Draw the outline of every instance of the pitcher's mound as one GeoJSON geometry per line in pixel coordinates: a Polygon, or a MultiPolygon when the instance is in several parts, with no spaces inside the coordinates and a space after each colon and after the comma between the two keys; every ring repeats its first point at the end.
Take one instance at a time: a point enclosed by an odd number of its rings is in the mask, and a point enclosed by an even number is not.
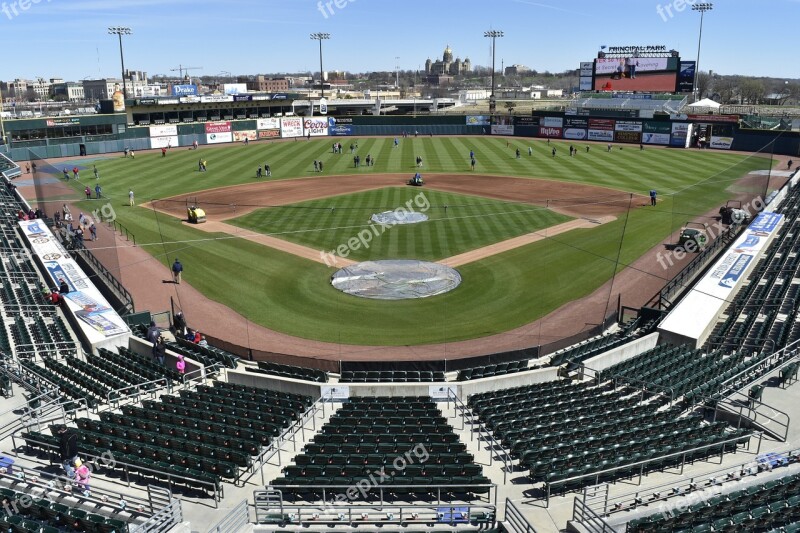
{"type": "Polygon", "coordinates": [[[331,278],[331,282],[334,287],[348,294],[364,298],[384,300],[396,300],[424,298],[446,293],[456,288],[461,282],[461,275],[454,269],[440,264],[415,260],[382,260],[380,261],[367,261],[348,266],[336,272],[331,278]]]}

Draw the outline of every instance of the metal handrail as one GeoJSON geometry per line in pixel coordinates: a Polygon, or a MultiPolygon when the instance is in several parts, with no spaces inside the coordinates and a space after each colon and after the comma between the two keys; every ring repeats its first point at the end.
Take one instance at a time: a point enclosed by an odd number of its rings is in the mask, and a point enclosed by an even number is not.
{"type": "Polygon", "coordinates": [[[101,269],[104,277],[119,294],[123,298],[126,305],[126,310],[129,314],[135,312],[135,309],[132,295],[130,293],[123,285],[90,250],[91,249],[86,248],[84,243],[81,243],[81,247],[77,248],[73,247],[75,251],[79,252],[83,251],[87,252],[84,256],[96,267],[101,269]]]}
{"type": "Polygon", "coordinates": [[[296,439],[294,438],[298,431],[302,432],[302,438],[305,442],[305,427],[306,419],[311,418],[314,432],[316,432],[316,413],[324,409],[325,397],[320,397],[302,414],[298,422],[287,428],[271,442],[269,446],[265,447],[259,455],[253,462],[253,468],[259,463],[262,476],[262,484],[265,484],[263,468],[265,464],[268,464],[269,460],[276,455],[278,456],[278,465],[282,464],[280,453],[285,442],[290,440],[293,444],[293,451],[296,451],[296,439]]]}
{"type": "Polygon", "coordinates": [[[59,391],[60,387],[48,379],[42,376],[38,373],[24,366],[17,361],[15,361],[9,365],[8,362],[3,369],[12,380],[16,381],[21,385],[28,390],[34,391],[38,393],[42,392],[42,389],[38,389],[26,379],[22,379],[23,375],[27,376],[31,376],[34,380],[40,384],[44,384],[52,390],[59,391]],[[8,366],[16,367],[17,373],[7,371],[8,366]],[[19,378],[18,382],[15,378],[19,378]]]}
{"type": "Polygon", "coordinates": [[[108,221],[109,228],[113,228],[114,232],[119,231],[121,235],[125,236],[127,241],[133,241],[134,246],[136,246],[136,239],[134,234],[128,231],[126,227],[116,220],[113,219],[108,221]]]}
{"type": "Polygon", "coordinates": [[[511,533],[537,533],[537,532],[533,525],[526,519],[524,515],[509,498],[506,498],[505,503],[504,526],[511,533]]]}
{"type": "MultiPolygon", "coordinates": [[[[0,479],[5,479],[15,483],[23,482],[35,488],[25,492],[32,494],[35,489],[41,489],[42,498],[47,498],[46,493],[51,492],[58,492],[62,497],[69,496],[70,493],[58,487],[57,481],[65,482],[69,479],[62,475],[53,474],[33,468],[23,466],[15,463],[13,467],[13,473],[0,473],[0,479]]],[[[133,503],[136,507],[141,506],[151,512],[153,511],[147,500],[136,497],[132,495],[92,486],[90,497],[83,496],[82,500],[97,507],[106,506],[114,508],[116,513],[124,510],[121,506],[112,504],[122,500],[129,504],[133,503]]],[[[92,464],[87,465],[93,468],[92,464]]]]}
{"type": "MultiPolygon", "coordinates": [[[[492,498],[490,494],[494,493],[494,505],[497,505],[497,486],[495,483],[481,484],[450,484],[438,485],[428,484],[424,485],[402,484],[387,485],[381,484],[372,484],[369,477],[365,477],[362,481],[366,484],[370,492],[377,490],[380,495],[380,505],[382,506],[386,503],[384,497],[385,493],[392,493],[394,489],[427,489],[427,492],[433,492],[429,489],[435,489],[437,494],[437,502],[441,504],[442,498],[443,489],[445,494],[454,492],[447,489],[468,489],[485,488],[489,489],[489,494],[487,497],[487,502],[491,502],[492,498]]],[[[288,489],[298,489],[306,492],[310,491],[322,493],[321,502],[329,502],[333,500],[325,496],[331,495],[335,501],[335,495],[345,493],[349,490],[359,490],[358,484],[340,485],[319,485],[309,484],[295,485],[288,484],[277,487],[270,486],[270,488],[283,490],[288,489]]],[[[463,492],[472,492],[468,490],[463,492]]]]}
{"type": "Polygon", "coordinates": [[[248,500],[245,499],[237,505],[216,524],[208,529],[208,533],[236,533],[249,523],[249,507],[248,500]]]}
{"type": "Polygon", "coordinates": [[[728,243],[744,229],[744,225],[739,224],[730,226],[724,231],[707,247],[702,251],[679,272],[655,295],[648,301],[647,306],[661,309],[665,309],[664,301],[671,305],[669,299],[680,289],[685,289],[689,286],[683,282],[687,279],[694,275],[705,267],[709,256],[713,257],[718,248],[728,243]]]}
{"type": "Polygon", "coordinates": [[[205,366],[199,363],[198,362],[199,368],[191,372],[182,375],[182,379],[181,381],[183,388],[188,389],[207,379],[208,375],[218,373],[225,366],[220,363],[216,363],[209,366],[205,366]]]}
{"type": "Polygon", "coordinates": [[[755,361],[752,365],[720,384],[718,393],[722,396],[727,396],[730,392],[739,391],[747,387],[762,376],[766,374],[780,369],[785,365],[790,364],[796,357],[800,356],[800,339],[799,339],[777,351],[770,354],[765,358],[755,361]],[[740,378],[745,377],[760,366],[766,366],[766,370],[760,373],[756,372],[754,379],[742,382],[740,378]],[[774,361],[781,361],[788,354],[789,357],[785,359],[776,366],[774,361]]]}
{"type": "Polygon", "coordinates": [[[169,531],[175,526],[183,521],[183,517],[181,500],[177,499],[173,499],[170,503],[156,513],[143,523],[129,526],[129,533],[161,533],[169,531]]]}
{"type": "MultiPolygon", "coordinates": [[[[552,487],[566,484],[584,479],[596,478],[595,486],[598,484],[600,475],[609,474],[621,470],[630,469],[638,466],[640,469],[639,477],[641,478],[644,474],[644,467],[648,464],[658,461],[675,457],[682,457],[681,466],[681,474],[685,465],[686,455],[702,450],[719,446],[722,446],[724,451],[725,445],[733,443],[737,444],[741,441],[752,438],[754,434],[748,434],[723,441],[701,446],[680,452],[676,452],[654,458],[627,464],[612,468],[551,482],[545,482],[546,492],[546,506],[549,506],[552,487]]],[[[763,435],[762,431],[754,433],[759,436],[759,445],[756,453],[759,453],[763,435]]]]}
{"type": "MultiPolygon", "coordinates": [[[[499,450],[497,458],[503,462],[504,485],[507,483],[507,474],[513,470],[513,461],[508,452],[494,437],[480,420],[478,419],[477,429],[478,427],[479,440],[483,438],[490,443],[490,461],[489,465],[491,466],[494,456],[495,449],[499,450]]],[[[462,419],[462,430],[465,423],[466,411],[472,412],[455,393],[452,389],[447,388],[448,403],[452,395],[454,402],[454,409],[460,412],[462,419]]],[[[472,430],[475,426],[476,417],[470,413],[470,421],[471,427],[470,431],[471,441],[473,440],[474,434],[472,430]]]]}
{"type": "MultiPolygon", "coordinates": [[[[72,251],[77,252],[99,270],[105,280],[109,283],[111,288],[121,297],[122,302],[125,306],[128,313],[133,313],[135,309],[132,295],[124,286],[86,246],[84,242],[73,239],[69,239],[72,251]]],[[[67,242],[66,231],[63,227],[57,233],[59,240],[63,243],[67,242]]]]}
{"type": "MultiPolygon", "coordinates": [[[[658,392],[656,391],[651,391],[650,388],[661,389],[665,392],[669,392],[670,404],[675,401],[675,393],[673,387],[658,385],[653,383],[623,375],[613,374],[608,379],[613,380],[615,389],[616,389],[618,380],[630,385],[635,385],[639,384],[644,386],[642,389],[642,396],[646,390],[652,392],[658,392]]],[[[602,376],[602,371],[599,375],[602,376]]]]}
{"type": "Polygon", "coordinates": [[[340,525],[360,526],[369,525],[402,527],[435,523],[455,525],[460,523],[495,524],[497,506],[465,503],[461,505],[447,504],[442,505],[422,504],[396,504],[388,505],[340,503],[304,504],[294,504],[288,505],[282,500],[269,500],[262,497],[271,491],[254,491],[254,500],[255,520],[257,524],[278,524],[283,526],[340,525]]]}
{"type": "Polygon", "coordinates": [[[597,514],[580,498],[575,498],[573,508],[573,520],[580,523],[582,527],[592,533],[616,533],[616,530],[607,523],[602,517],[597,514]]]}
{"type": "Polygon", "coordinates": [[[107,403],[114,408],[118,407],[120,403],[134,397],[137,401],[143,394],[148,394],[153,395],[160,390],[165,388],[169,393],[170,385],[170,380],[165,377],[113,390],[107,392],[107,403]],[[129,390],[135,390],[135,393],[126,395],[122,393],[129,390]],[[157,385],[153,388],[144,389],[142,388],[149,385],[157,385]]]}
{"type": "MultiPolygon", "coordinates": [[[[727,467],[681,480],[669,482],[650,487],[645,490],[639,490],[600,500],[603,505],[603,509],[591,509],[595,512],[606,516],[619,511],[634,509],[640,505],[652,503],[656,501],[664,501],[672,497],[684,496],[705,486],[716,485],[720,482],[719,476],[723,477],[725,481],[732,481],[750,475],[755,475],[765,469],[772,470],[772,466],[766,461],[760,461],[756,460],[747,462],[731,467],[727,467]],[[644,492],[654,497],[645,501],[641,497],[644,492]],[[632,501],[631,505],[624,505],[625,501],[632,501]]],[[[800,449],[790,449],[786,451],[772,452],[779,456],[800,459],[800,449]]],[[[787,459],[786,466],[792,462],[787,459]]],[[[586,504],[591,508],[591,504],[586,504]]]]}
{"type": "Polygon", "coordinates": [[[738,420],[737,429],[741,427],[741,423],[742,419],[749,419],[753,425],[764,427],[764,431],[769,432],[783,442],[787,441],[791,419],[788,414],[760,401],[743,394],[740,392],[734,392],[742,398],[734,400],[730,396],[726,399],[717,400],[713,400],[715,407],[714,417],[713,421],[716,421],[717,414],[719,410],[720,405],[729,407],[729,411],[735,414],[738,408],[738,420]],[[774,412],[772,416],[766,415],[757,411],[761,405],[774,412]],[[784,431],[781,433],[768,428],[772,421],[784,431]],[[767,423],[760,423],[757,418],[759,414],[763,416],[767,419],[767,423]],[[755,413],[755,417],[743,414],[745,408],[749,412],[755,413]],[[777,417],[780,415],[787,420],[783,424],[777,417]],[[738,406],[734,401],[738,400],[738,406]]]}
{"type": "MultiPolygon", "coordinates": [[[[194,477],[182,476],[133,464],[118,461],[114,460],[115,466],[122,466],[125,473],[126,482],[128,487],[130,487],[130,471],[143,472],[156,475],[166,476],[166,481],[171,488],[173,480],[178,480],[192,483],[210,488],[215,508],[218,508],[218,504],[224,496],[224,490],[222,485],[214,482],[205,481],[194,477]]],[[[27,448],[29,442],[44,448],[55,450],[57,447],[47,442],[43,442],[29,437],[23,439],[27,448]]],[[[16,443],[16,438],[19,435],[12,435],[12,444],[15,456],[19,456],[16,451],[19,449],[16,443]]],[[[101,459],[103,457],[83,452],[83,456],[96,460],[101,459]]]]}

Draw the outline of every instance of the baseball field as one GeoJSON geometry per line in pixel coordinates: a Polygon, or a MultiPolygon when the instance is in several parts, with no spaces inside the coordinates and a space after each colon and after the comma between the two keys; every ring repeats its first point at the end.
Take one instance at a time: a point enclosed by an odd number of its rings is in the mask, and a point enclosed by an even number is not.
{"type": "MultiPolygon", "coordinates": [[[[335,138],[258,142],[201,149],[173,148],[163,157],[159,151],[96,160],[105,199],[111,200],[118,221],[136,236],[137,245],[166,266],[178,256],[185,267],[184,280],[207,296],[268,329],[308,339],[358,345],[415,345],[471,339],[508,331],[544,316],[568,302],[589,294],[656,246],[662,248],[671,234],[688,220],[710,216],[729,199],[766,195],[766,181],[753,173],[771,168],[770,158],[732,153],[616,145],[609,152],[605,145],[575,142],[575,155],[570,157],[569,142],[487,137],[406,137],[395,147],[393,138],[335,138]],[[374,259],[419,259],[455,265],[464,281],[453,292],[425,299],[394,301],[369,300],[341,293],[330,285],[335,264],[374,259]],[[424,213],[429,220],[414,225],[378,226],[369,218],[377,213],[400,210],[424,213]],[[208,223],[191,226],[186,221],[186,207],[193,203],[207,211],[208,223]],[[417,171],[426,179],[424,187],[411,187],[405,183],[417,171]],[[268,163],[273,176],[257,178],[256,169],[268,163]],[[344,154],[332,153],[333,141],[342,141],[344,154]],[[135,192],[136,207],[128,207],[128,190],[135,192]],[[650,206],[649,190],[657,191],[657,206],[650,206]],[[475,151],[476,169],[471,169],[469,151],[475,151]],[[324,172],[314,172],[314,161],[322,161],[324,172]],[[367,154],[376,161],[373,167],[364,165],[367,154]],[[207,161],[207,171],[199,172],[198,161],[207,161]],[[361,155],[361,166],[354,167],[353,155],[361,155]]],[[[96,183],[90,170],[71,183],[77,194],[96,183]]],[[[655,260],[640,275],[668,279],[655,260]]],[[[78,204],[87,212],[96,209],[96,199],[78,204]]]]}

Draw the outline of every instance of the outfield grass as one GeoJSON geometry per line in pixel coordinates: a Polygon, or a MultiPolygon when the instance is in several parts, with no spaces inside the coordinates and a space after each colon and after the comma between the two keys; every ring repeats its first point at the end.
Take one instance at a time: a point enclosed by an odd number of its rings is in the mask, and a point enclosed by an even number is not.
{"type": "MultiPolygon", "coordinates": [[[[468,339],[509,330],[549,313],[566,302],[587,295],[610,278],[618,266],[635,260],[685,221],[719,207],[731,194],[724,189],[751,170],[769,169],[770,159],[721,152],[654,149],[641,150],[629,145],[608,154],[600,144],[585,152],[586,143],[573,143],[581,149],[575,158],[568,157],[568,142],[552,143],[559,147],[558,157],[552,159],[545,141],[509,140],[488,137],[438,138],[402,139],[399,149],[392,148],[392,138],[358,139],[360,156],[377,156],[376,167],[353,169],[348,147],[356,139],[340,138],[345,147],[345,155],[330,154],[331,139],[234,146],[201,150],[173,149],[165,159],[158,153],[138,153],[135,160],[114,158],[97,162],[105,195],[111,197],[120,222],[136,236],[137,242],[167,266],[177,253],[186,266],[185,279],[204,294],[240,312],[251,321],[290,335],[342,343],[407,345],[468,339]],[[400,172],[414,173],[414,157],[420,154],[426,163],[422,173],[469,171],[468,150],[476,150],[479,173],[552,179],[603,186],[646,195],[651,187],[660,191],[658,207],[630,211],[630,216],[590,230],[577,230],[460,267],[464,283],[451,293],[424,300],[397,302],[370,301],[346,295],[330,287],[331,268],[243,240],[227,239],[208,241],[208,234],[147,209],[126,207],[128,189],[134,189],[138,202],[216,187],[255,182],[255,167],[269,162],[275,180],[313,175],[313,159],[325,161],[325,174],[400,172]],[[197,173],[197,158],[208,159],[209,172],[197,173]],[[524,152],[520,160],[513,156],[517,146],[524,152]],[[527,145],[534,146],[535,156],[527,157],[527,145]]],[[[90,212],[97,204],[85,201],[80,207],[90,212]]],[[[90,172],[82,178],[93,186],[90,172]]],[[[601,317],[586,317],[586,322],[597,322],[601,317]]],[[[653,265],[654,276],[661,275],[657,265],[653,265]]],[[[77,198],[83,186],[76,184],[77,198]]]]}
{"type": "Polygon", "coordinates": [[[348,258],[357,261],[381,259],[415,259],[435,261],[565,222],[571,218],[537,206],[408,187],[389,187],[383,189],[299,203],[287,206],[259,210],[227,222],[256,232],[267,233],[318,250],[336,254],[335,250],[365,230],[369,240],[366,247],[359,241],[357,247],[345,248],[348,258]],[[369,221],[372,214],[407,207],[414,211],[426,214],[430,219],[422,223],[384,227],[369,221]]]}

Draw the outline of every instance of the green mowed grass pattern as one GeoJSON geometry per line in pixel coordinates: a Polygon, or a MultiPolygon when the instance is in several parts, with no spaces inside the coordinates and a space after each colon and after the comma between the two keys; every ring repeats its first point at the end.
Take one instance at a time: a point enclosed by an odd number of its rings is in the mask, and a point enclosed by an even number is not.
{"type": "Polygon", "coordinates": [[[358,261],[382,259],[405,259],[438,260],[565,222],[572,218],[535,205],[500,201],[483,198],[409,187],[391,187],[382,189],[260,210],[227,222],[252,231],[268,234],[330,254],[358,261]],[[419,223],[403,225],[382,225],[371,221],[372,215],[387,211],[401,214],[414,212],[428,216],[429,220],[419,223]]]}
{"type": "MultiPolygon", "coordinates": [[[[606,152],[604,146],[593,144],[587,154],[584,143],[573,143],[579,149],[576,157],[568,157],[568,143],[536,140],[483,137],[423,138],[402,139],[398,148],[393,148],[392,138],[353,139],[341,136],[345,154],[332,154],[332,139],[306,141],[257,143],[195,150],[175,147],[163,159],[159,153],[140,153],[135,160],[118,157],[96,161],[105,195],[126,201],[129,188],[133,188],[139,201],[158,199],[200,190],[257,182],[256,167],[270,164],[273,175],[272,180],[320,175],[314,173],[313,160],[324,161],[324,175],[388,173],[407,173],[409,177],[417,170],[414,162],[416,155],[424,158],[422,173],[470,173],[469,152],[475,150],[477,162],[476,173],[549,179],[596,185],[645,195],[655,187],[662,198],[674,194],[695,198],[708,189],[723,189],[751,170],[771,168],[769,159],[714,151],[703,152],[671,149],[646,149],[642,151],[631,145],[615,147],[611,153],[606,152]],[[354,168],[349,143],[359,143],[357,152],[362,158],[362,167],[354,168]],[[376,156],[376,166],[366,167],[363,163],[367,154],[376,156]],[[199,173],[198,159],[208,161],[208,172],[199,173]],[[549,149],[557,145],[559,155],[552,159],[549,149]],[[514,149],[521,148],[521,159],[515,159],[514,149]],[[534,156],[527,156],[527,146],[534,148],[534,156]]],[[[83,180],[93,184],[90,173],[83,172],[83,180]]]]}
{"type": "MultiPolygon", "coordinates": [[[[579,155],[569,158],[567,142],[552,142],[559,148],[555,159],[545,141],[483,137],[435,138],[401,139],[399,148],[393,148],[393,138],[358,139],[358,154],[377,156],[376,166],[354,169],[348,146],[357,140],[348,138],[261,143],[200,150],[174,149],[163,159],[159,153],[138,153],[135,160],[118,157],[97,161],[105,196],[110,197],[120,223],[136,236],[137,243],[168,267],[176,253],[186,266],[185,279],[210,298],[231,307],[252,322],[295,336],[341,343],[407,345],[454,341],[507,331],[542,317],[565,303],[588,294],[662,240],[685,221],[714,209],[731,196],[725,189],[750,171],[770,168],[770,159],[713,151],[650,149],[642,151],[630,144],[606,154],[604,145],[593,144],[587,154],[584,143],[575,143],[579,155]],[[269,163],[275,180],[313,175],[313,159],[324,161],[325,175],[400,172],[412,176],[416,154],[424,158],[423,172],[468,173],[470,148],[476,152],[478,173],[552,179],[603,186],[644,195],[653,187],[660,193],[658,207],[637,209],[611,223],[588,230],[576,230],[460,267],[463,283],[451,293],[424,300],[396,302],[375,302],[346,295],[330,287],[331,268],[228,235],[211,235],[147,208],[127,208],[127,190],[134,189],[138,202],[212,188],[256,182],[255,167],[269,163]],[[342,141],[346,154],[331,154],[333,140],[342,141]],[[208,159],[209,172],[197,173],[197,159],[208,159]],[[532,158],[526,154],[529,144],[535,149],[532,158]],[[513,156],[519,146],[522,158],[513,156]]],[[[640,275],[664,276],[656,263],[640,275]]],[[[751,192],[763,192],[765,180],[755,180],[751,192]]],[[[83,211],[93,211],[99,202],[81,202],[83,211]]],[[[414,242],[414,253],[425,252],[422,242],[414,242]]],[[[82,198],[82,184],[75,184],[75,198],[82,198]]],[[[83,172],[83,180],[93,186],[91,173],[83,172]]],[[[587,323],[597,323],[602,317],[586,317],[587,323]]]]}

